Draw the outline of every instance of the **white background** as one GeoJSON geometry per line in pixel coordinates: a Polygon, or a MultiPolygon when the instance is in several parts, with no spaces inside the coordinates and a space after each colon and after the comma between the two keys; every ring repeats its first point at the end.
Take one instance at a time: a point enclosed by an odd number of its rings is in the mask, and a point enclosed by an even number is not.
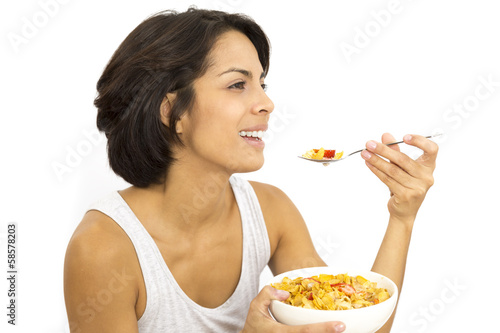
{"type": "MultiPolygon", "coordinates": [[[[495,1],[480,0],[468,1],[393,0],[361,1],[302,1],[273,2],[265,0],[139,1],[28,0],[3,2],[0,6],[1,38],[1,181],[0,237],[1,244],[0,323],[1,332],[68,332],[63,293],[63,264],[66,246],[87,205],[110,191],[128,186],[108,170],[104,139],[95,133],[95,85],[108,59],[127,34],[149,15],[164,9],[186,10],[189,5],[247,13],[263,27],[273,46],[268,91],[276,106],[271,124],[264,168],[244,177],[274,184],[284,190],[301,210],[319,252],[330,266],[370,268],[386,227],[388,190],[368,169],[358,155],[328,168],[300,160],[296,156],[313,147],[353,150],[364,147],[365,142],[389,131],[400,140],[406,133],[430,134],[441,128],[447,135],[441,138],[435,182],[422,206],[413,233],[405,283],[393,331],[404,333],[429,332],[493,332],[498,325],[498,258],[500,250],[497,225],[499,221],[499,153],[494,144],[500,121],[500,56],[498,8],[495,1]],[[17,327],[7,326],[6,235],[8,222],[18,222],[18,270],[17,327]],[[357,48],[350,56],[343,53],[340,46],[357,48]]],[[[419,155],[416,150],[406,149],[413,158],[419,155]]],[[[261,280],[271,277],[266,270],[261,280]]]]}

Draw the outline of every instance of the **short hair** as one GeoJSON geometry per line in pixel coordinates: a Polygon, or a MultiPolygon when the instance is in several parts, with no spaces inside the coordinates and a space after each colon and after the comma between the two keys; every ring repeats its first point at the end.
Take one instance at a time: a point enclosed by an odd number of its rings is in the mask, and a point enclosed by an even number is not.
{"type": "Polygon", "coordinates": [[[154,183],[159,184],[163,182],[170,166],[174,162],[172,147],[182,143],[176,131],[176,122],[185,112],[189,112],[195,102],[194,80],[202,76],[210,65],[207,58],[218,38],[224,33],[231,30],[240,31],[248,37],[255,47],[265,75],[269,70],[270,46],[269,40],[259,25],[250,18],[242,14],[232,14],[219,11],[192,8],[180,13],[172,10],[162,11],[148,18],[140,24],[128,35],[115,52],[103,72],[97,84],[97,96],[93,104],[98,108],[97,127],[108,139],[107,148],[109,164],[112,170],[130,184],[140,187],[146,187],[154,183]],[[176,92],[176,99],[171,105],[168,127],[161,122],[160,105],[168,92],[176,92]]]}

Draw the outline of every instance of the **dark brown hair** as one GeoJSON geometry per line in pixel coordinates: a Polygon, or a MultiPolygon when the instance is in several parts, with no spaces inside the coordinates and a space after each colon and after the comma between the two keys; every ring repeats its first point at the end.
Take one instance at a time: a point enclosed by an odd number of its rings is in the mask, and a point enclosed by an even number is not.
{"type": "Polygon", "coordinates": [[[98,110],[97,119],[97,128],[106,134],[109,164],[114,172],[128,182],[139,187],[145,187],[153,183],[162,183],[169,167],[173,162],[172,151],[173,145],[182,143],[176,132],[176,122],[184,112],[189,112],[195,99],[193,81],[204,74],[208,66],[207,56],[220,35],[230,30],[236,30],[245,34],[255,46],[262,66],[266,75],[269,68],[270,47],[267,37],[260,27],[250,18],[241,14],[231,14],[223,12],[190,8],[186,12],[164,11],[151,16],[134,29],[121,44],[111,58],[97,84],[97,96],[94,103],[98,110]],[[171,106],[168,128],[161,122],[160,107],[164,97],[168,92],[176,92],[176,100],[171,106]]]}

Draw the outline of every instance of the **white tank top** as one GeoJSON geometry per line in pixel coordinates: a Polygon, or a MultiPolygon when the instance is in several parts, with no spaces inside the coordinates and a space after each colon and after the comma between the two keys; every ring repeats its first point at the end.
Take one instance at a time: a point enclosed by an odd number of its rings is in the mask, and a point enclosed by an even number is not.
{"type": "Polygon", "coordinates": [[[259,291],[260,274],[267,264],[270,258],[270,245],[266,227],[261,209],[255,193],[251,185],[246,181],[233,176],[230,181],[240,212],[243,235],[243,248],[241,274],[240,279],[234,292],[226,302],[217,308],[207,308],[199,305],[188,297],[179,286],[167,266],[155,242],[117,191],[90,206],[89,210],[98,210],[113,219],[127,234],[134,246],[138,257],[145,283],[147,300],[145,311],[138,323],[139,333],[190,332],[238,332],[243,328],[250,303],[259,291]]]}

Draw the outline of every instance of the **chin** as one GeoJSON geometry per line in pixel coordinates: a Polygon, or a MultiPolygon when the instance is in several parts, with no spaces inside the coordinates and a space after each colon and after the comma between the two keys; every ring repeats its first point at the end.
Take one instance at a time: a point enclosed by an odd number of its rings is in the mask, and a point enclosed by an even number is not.
{"type": "Polygon", "coordinates": [[[253,172],[258,170],[261,169],[264,164],[264,159],[263,154],[262,156],[253,158],[251,159],[242,159],[238,160],[234,159],[229,161],[227,164],[227,168],[231,170],[235,173],[244,173],[253,172]]]}
{"type": "Polygon", "coordinates": [[[252,172],[260,170],[264,164],[264,160],[261,160],[263,161],[259,163],[254,165],[255,166],[250,167],[248,171],[244,171],[247,172],[252,172]]]}

